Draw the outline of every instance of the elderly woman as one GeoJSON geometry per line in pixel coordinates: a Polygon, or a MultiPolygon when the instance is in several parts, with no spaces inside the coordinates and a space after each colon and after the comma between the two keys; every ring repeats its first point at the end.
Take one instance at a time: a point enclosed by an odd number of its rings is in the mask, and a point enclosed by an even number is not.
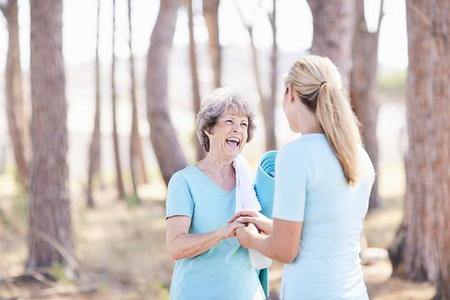
{"type": "Polygon", "coordinates": [[[202,103],[202,107],[197,116],[197,135],[202,146],[207,153],[204,159],[175,173],[169,181],[166,212],[167,230],[167,247],[172,257],[176,261],[171,285],[170,296],[172,300],[187,299],[245,300],[254,299],[265,299],[256,273],[250,262],[248,250],[240,246],[235,236],[235,230],[243,224],[236,222],[230,224],[227,222],[235,211],[235,196],[236,174],[232,164],[251,137],[254,129],[253,116],[247,104],[240,96],[226,89],[217,89],[202,103]]]}

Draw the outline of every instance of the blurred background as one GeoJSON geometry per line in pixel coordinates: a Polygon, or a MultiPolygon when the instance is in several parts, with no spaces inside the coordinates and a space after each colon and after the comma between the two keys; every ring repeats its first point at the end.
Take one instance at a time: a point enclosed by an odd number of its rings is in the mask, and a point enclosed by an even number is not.
{"type": "MultiPolygon", "coordinates": [[[[296,137],[289,129],[281,108],[284,75],[298,58],[311,53],[330,57],[340,70],[354,109],[360,121],[366,148],[376,167],[377,179],[371,196],[362,254],[363,267],[370,299],[450,299],[450,235],[445,232],[448,227],[450,173],[444,167],[450,160],[449,96],[450,58],[447,52],[450,5],[444,0],[423,1],[415,0],[190,0],[0,0],[0,219],[0,299],[168,299],[173,264],[165,248],[165,223],[164,219],[166,184],[173,173],[204,156],[196,140],[194,119],[201,100],[215,87],[226,86],[243,92],[256,112],[257,131],[254,140],[245,146],[244,153],[255,170],[262,153],[277,148],[296,137]]],[[[271,299],[277,299],[282,265],[271,266],[271,299]]]]}

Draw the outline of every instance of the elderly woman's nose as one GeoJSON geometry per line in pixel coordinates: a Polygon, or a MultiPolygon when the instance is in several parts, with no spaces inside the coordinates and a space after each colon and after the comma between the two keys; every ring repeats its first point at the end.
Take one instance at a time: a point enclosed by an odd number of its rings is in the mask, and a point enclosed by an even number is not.
{"type": "Polygon", "coordinates": [[[234,132],[238,133],[242,131],[242,129],[240,125],[236,123],[233,125],[233,132],[234,132]]]}

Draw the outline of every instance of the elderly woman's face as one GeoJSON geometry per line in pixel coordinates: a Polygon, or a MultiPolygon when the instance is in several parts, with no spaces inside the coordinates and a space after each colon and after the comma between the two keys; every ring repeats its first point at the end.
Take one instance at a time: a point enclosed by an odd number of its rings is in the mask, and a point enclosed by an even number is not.
{"type": "Polygon", "coordinates": [[[229,159],[233,159],[239,155],[248,138],[248,128],[249,124],[248,117],[240,115],[227,111],[218,118],[215,126],[212,129],[209,136],[210,144],[210,152],[214,152],[229,159]]]}

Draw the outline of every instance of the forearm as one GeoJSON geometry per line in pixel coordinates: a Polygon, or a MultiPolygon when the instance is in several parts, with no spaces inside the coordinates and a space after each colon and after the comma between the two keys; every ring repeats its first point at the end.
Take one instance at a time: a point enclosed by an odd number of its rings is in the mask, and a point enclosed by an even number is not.
{"type": "Polygon", "coordinates": [[[255,249],[264,255],[273,259],[277,259],[273,256],[275,256],[276,251],[277,250],[273,249],[272,242],[272,238],[270,235],[258,234],[258,235],[253,237],[253,248],[255,249]]]}
{"type": "Polygon", "coordinates": [[[181,234],[170,241],[168,243],[169,250],[173,258],[176,260],[193,257],[201,254],[207,251],[214,246],[223,239],[222,231],[219,229],[205,234],[193,234],[187,233],[181,234]]]}
{"type": "Polygon", "coordinates": [[[282,243],[275,241],[273,235],[258,234],[257,236],[253,237],[253,248],[257,250],[264,255],[275,260],[285,263],[290,263],[294,260],[298,253],[292,251],[291,248],[287,247],[282,243]]]}

